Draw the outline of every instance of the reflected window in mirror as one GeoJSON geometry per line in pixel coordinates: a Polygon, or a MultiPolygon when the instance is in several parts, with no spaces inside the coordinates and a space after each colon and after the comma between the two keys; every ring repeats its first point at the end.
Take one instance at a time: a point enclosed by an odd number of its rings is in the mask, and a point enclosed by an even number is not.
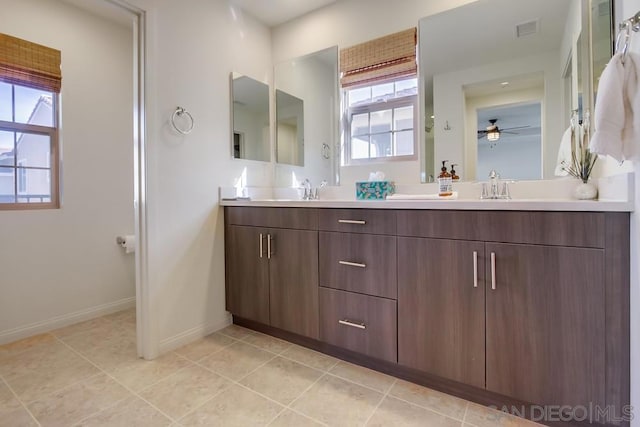
{"type": "Polygon", "coordinates": [[[270,127],[269,104],[269,87],[264,83],[243,75],[232,73],[231,79],[232,99],[232,156],[236,159],[241,159],[263,161],[270,161],[270,127]]]}
{"type": "Polygon", "coordinates": [[[417,83],[417,78],[407,78],[374,85],[345,90],[344,95],[346,108],[345,121],[346,132],[345,145],[345,164],[356,164],[374,160],[378,161],[382,159],[400,159],[407,160],[415,158],[416,148],[416,126],[417,96],[418,92],[417,83]]]}

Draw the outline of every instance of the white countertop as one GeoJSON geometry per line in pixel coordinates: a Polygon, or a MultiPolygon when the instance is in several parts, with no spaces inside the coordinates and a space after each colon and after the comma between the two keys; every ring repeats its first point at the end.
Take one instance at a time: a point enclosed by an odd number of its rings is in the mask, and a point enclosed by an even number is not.
{"type": "Polygon", "coordinates": [[[579,211],[602,212],[631,212],[634,208],[633,202],[611,200],[586,201],[567,199],[522,199],[500,200],[461,199],[453,200],[376,200],[372,201],[360,200],[346,200],[333,199],[304,201],[306,200],[280,199],[228,200],[223,199],[219,203],[224,206],[269,207],[327,208],[353,208],[376,209],[418,209],[475,210],[504,210],[527,211],[579,211]]]}

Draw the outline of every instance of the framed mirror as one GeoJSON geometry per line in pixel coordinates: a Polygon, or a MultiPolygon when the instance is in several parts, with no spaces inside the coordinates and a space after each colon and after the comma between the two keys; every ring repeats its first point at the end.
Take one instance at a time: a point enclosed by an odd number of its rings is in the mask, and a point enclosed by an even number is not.
{"type": "Polygon", "coordinates": [[[303,100],[278,89],[276,89],[276,156],[277,162],[299,166],[304,166],[304,104],[303,100]]]}
{"type": "Polygon", "coordinates": [[[326,181],[333,185],[337,180],[339,153],[339,125],[340,121],[338,86],[338,50],[335,46],[326,49],[279,63],[275,65],[274,73],[276,110],[276,185],[290,186],[296,180],[300,181],[307,178],[314,184],[326,181]]]}
{"type": "Polygon", "coordinates": [[[572,100],[586,108],[592,104],[579,93],[590,90],[591,79],[584,53],[589,43],[588,9],[590,0],[479,0],[460,7],[421,19],[419,23],[419,68],[424,95],[424,134],[421,157],[421,175],[423,183],[432,180],[442,159],[456,164],[461,180],[485,180],[482,170],[495,169],[505,178],[524,179],[545,179],[554,178],[558,149],[571,109],[577,109],[572,100]],[[538,172],[519,178],[510,175],[506,164],[538,172]],[[532,143],[535,134],[539,142],[533,156],[532,143]],[[502,150],[496,149],[502,144],[511,146],[502,150]],[[539,105],[539,108],[523,108],[528,105],[539,105]],[[512,153],[511,157],[504,158],[506,152],[512,153]],[[488,135],[495,139],[488,143],[488,135]]]}
{"type": "Polygon", "coordinates": [[[247,76],[237,73],[231,73],[232,123],[232,133],[231,150],[232,158],[270,162],[270,125],[269,102],[269,89],[268,85],[247,76]]]}

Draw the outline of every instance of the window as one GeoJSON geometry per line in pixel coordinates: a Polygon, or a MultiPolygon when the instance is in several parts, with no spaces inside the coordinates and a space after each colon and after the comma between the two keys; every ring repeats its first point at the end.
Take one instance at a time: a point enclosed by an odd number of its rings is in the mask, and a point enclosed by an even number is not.
{"type": "Polygon", "coordinates": [[[355,164],[386,159],[405,160],[414,159],[416,152],[416,117],[415,113],[417,109],[417,78],[403,79],[373,85],[344,90],[346,148],[344,164],[355,164]]]}
{"type": "Polygon", "coordinates": [[[58,131],[57,126],[58,96],[61,82],[60,71],[60,52],[43,46],[2,34],[0,34],[0,103],[0,209],[59,208],[58,145],[58,131]]]}

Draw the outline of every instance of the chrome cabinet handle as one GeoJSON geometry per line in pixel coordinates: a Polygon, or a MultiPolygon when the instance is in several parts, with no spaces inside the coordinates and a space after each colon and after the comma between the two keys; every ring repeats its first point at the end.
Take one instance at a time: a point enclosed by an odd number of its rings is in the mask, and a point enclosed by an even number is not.
{"type": "Polygon", "coordinates": [[[273,254],[272,251],[272,243],[273,237],[270,235],[272,234],[267,234],[267,258],[270,260],[273,254]]]}
{"type": "Polygon", "coordinates": [[[474,282],[473,287],[476,288],[478,287],[478,253],[477,251],[473,251],[473,267],[474,275],[473,280],[474,282]]]}
{"type": "Polygon", "coordinates": [[[363,323],[355,323],[350,321],[346,319],[342,320],[339,320],[338,323],[343,325],[352,327],[360,329],[366,329],[366,325],[363,323]]]}
{"type": "Polygon", "coordinates": [[[262,233],[260,233],[259,236],[259,246],[260,258],[263,258],[263,237],[264,237],[262,233]]]}
{"type": "Polygon", "coordinates": [[[352,262],[346,261],[341,261],[343,260],[337,262],[342,265],[356,267],[362,268],[366,268],[366,264],[352,262]]]}
{"type": "Polygon", "coordinates": [[[342,219],[338,220],[338,223],[345,224],[350,224],[365,225],[366,223],[366,221],[362,220],[353,220],[342,219]]]}
{"type": "Polygon", "coordinates": [[[496,290],[496,255],[493,251],[491,254],[491,288],[492,290],[496,290]]]}

